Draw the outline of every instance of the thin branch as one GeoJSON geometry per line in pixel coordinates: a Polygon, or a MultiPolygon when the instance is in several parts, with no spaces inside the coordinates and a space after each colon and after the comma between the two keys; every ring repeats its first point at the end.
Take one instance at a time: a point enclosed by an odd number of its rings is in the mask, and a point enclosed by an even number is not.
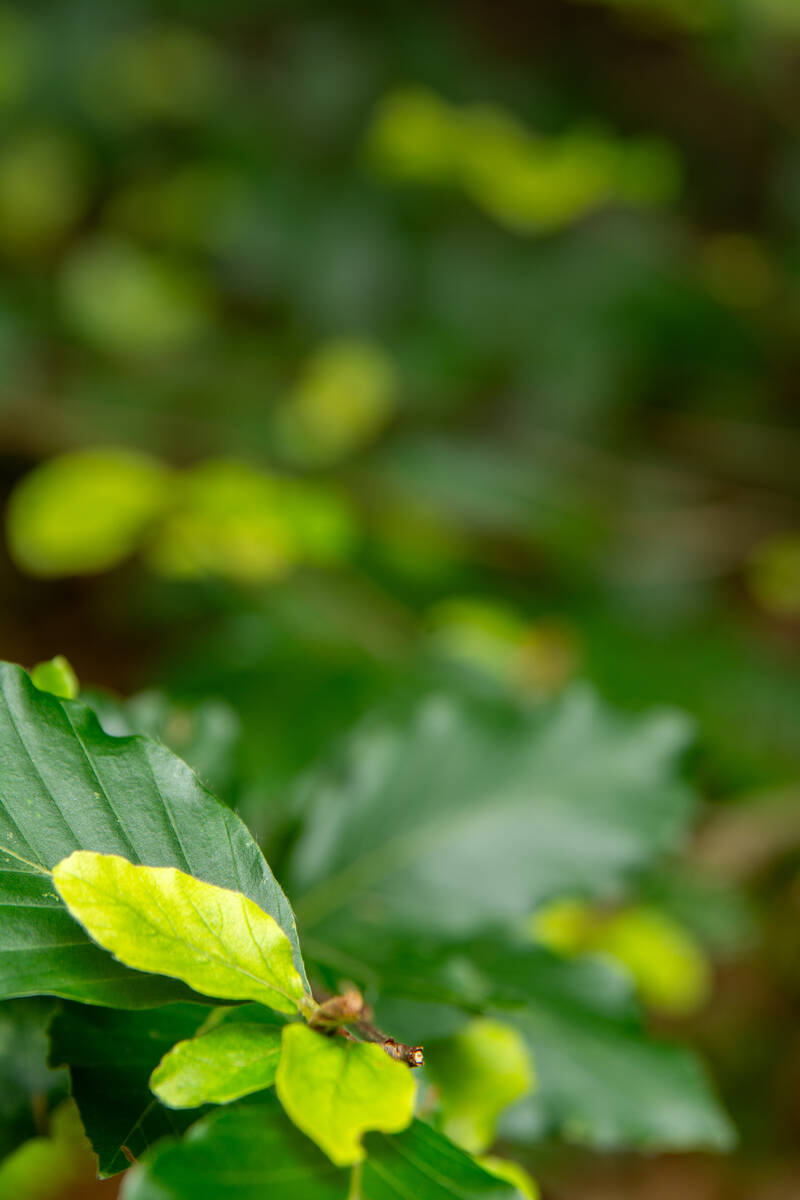
{"type": "Polygon", "coordinates": [[[308,1024],[322,1032],[352,1037],[344,1027],[351,1026],[362,1040],[380,1045],[388,1056],[413,1068],[424,1065],[424,1047],[407,1045],[380,1031],[371,1021],[372,1012],[365,1003],[362,994],[353,987],[340,995],[328,996],[320,1001],[319,1005],[308,1024]]]}

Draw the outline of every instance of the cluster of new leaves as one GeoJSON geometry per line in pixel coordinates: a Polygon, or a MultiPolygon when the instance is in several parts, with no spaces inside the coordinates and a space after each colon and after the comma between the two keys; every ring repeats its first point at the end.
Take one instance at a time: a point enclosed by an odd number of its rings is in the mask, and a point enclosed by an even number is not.
{"type": "Polygon", "coordinates": [[[385,1198],[512,1197],[533,1186],[511,1163],[483,1158],[500,1128],[505,1144],[529,1145],[548,1130],[591,1145],[650,1147],[728,1146],[732,1133],[692,1055],[646,1033],[624,977],[600,961],[565,959],[530,941],[527,918],[538,905],[561,894],[614,898],[637,871],[682,841],[693,801],[678,772],[688,728],[674,713],[623,721],[581,689],[552,706],[490,714],[441,695],[427,700],[406,720],[362,728],[338,760],[301,780],[295,798],[299,832],[287,867],[308,973],[291,907],[249,831],[166,746],[142,736],[112,737],[84,704],[39,690],[20,667],[0,668],[0,997],[60,996],[58,1012],[48,1006],[51,1065],[69,1067],[72,1094],[104,1176],[141,1159],[124,1182],[124,1200],[275,1197],[385,1198]],[[331,1014],[318,999],[358,986],[394,1038],[425,1042],[427,1063],[421,1082],[372,1024],[331,1014]],[[425,1120],[413,1118],[418,1089],[425,1120]]]}

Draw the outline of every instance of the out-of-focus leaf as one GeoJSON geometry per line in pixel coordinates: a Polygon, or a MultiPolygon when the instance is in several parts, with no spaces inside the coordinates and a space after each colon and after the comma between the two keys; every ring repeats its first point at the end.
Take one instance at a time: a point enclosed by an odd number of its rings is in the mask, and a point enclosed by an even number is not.
{"type": "Polygon", "coordinates": [[[300,562],[330,564],[347,557],[355,536],[354,517],[341,493],[326,487],[279,476],[257,468],[244,461],[210,459],[184,474],[177,482],[171,509],[156,531],[147,554],[151,567],[169,577],[190,579],[217,576],[248,584],[282,578],[300,562]]]}
{"type": "Polygon", "coordinates": [[[53,250],[81,218],[90,201],[90,181],[91,171],[87,149],[73,134],[61,128],[28,128],[0,144],[0,246],[5,254],[15,259],[30,257],[34,259],[53,250]]]}
{"type": "Polygon", "coordinates": [[[268,1087],[273,1083],[281,1049],[281,1030],[260,1024],[237,1023],[223,1024],[175,1045],[162,1059],[150,1078],[150,1088],[162,1102],[172,1108],[192,1108],[207,1103],[223,1104],[268,1087]]]}
{"type": "Polygon", "coordinates": [[[190,269],[138,247],[134,243],[103,234],[81,245],[65,263],[59,281],[61,302],[66,320],[91,343],[110,354],[137,360],[186,348],[207,332],[212,320],[212,302],[209,290],[203,278],[190,269]]]}
{"type": "Polygon", "coordinates": [[[46,1028],[52,1016],[55,1005],[55,1001],[30,998],[24,1000],[6,1001],[0,1005],[0,1161],[22,1142],[37,1135],[36,1116],[44,1116],[51,1104],[66,1093],[67,1079],[63,1071],[48,1068],[46,1028]]]}
{"type": "Polygon", "coordinates": [[[612,913],[603,913],[580,901],[567,900],[555,902],[533,916],[532,925],[534,936],[555,951],[569,954],[588,953],[608,955],[629,973],[646,1005],[663,1013],[679,1015],[693,1011],[707,999],[710,986],[709,964],[701,947],[691,934],[667,914],[642,905],[631,906],[612,913]]]}
{"type": "Polygon", "coordinates": [[[182,980],[199,993],[228,999],[255,1000],[284,1013],[302,1010],[314,1004],[293,961],[292,943],[273,917],[240,892],[209,884],[174,868],[161,868],[132,863],[120,856],[78,849],[54,866],[52,874],[55,887],[73,917],[82,924],[92,938],[129,967],[182,980]]]}
{"type": "Polygon", "coordinates": [[[476,1018],[451,1038],[425,1047],[426,1071],[436,1084],[443,1113],[443,1133],[472,1154],[482,1154],[493,1143],[496,1120],[502,1111],[533,1088],[535,1079],[533,1064],[526,1044],[516,1029],[494,1019],[476,1018]]]}
{"type": "Polygon", "coordinates": [[[486,1171],[470,1157],[431,1128],[416,1120],[405,1132],[390,1136],[374,1133],[367,1136],[368,1158],[353,1169],[359,1173],[351,1191],[351,1172],[336,1167],[288,1121],[274,1098],[266,1096],[257,1102],[221,1110],[199,1121],[181,1142],[164,1142],[126,1177],[121,1200],[261,1200],[268,1194],[271,1200],[346,1200],[357,1195],[363,1200],[394,1200],[399,1196],[423,1200],[520,1200],[521,1192],[486,1171]]]}
{"type": "Polygon", "coordinates": [[[748,582],[753,595],[767,613],[784,618],[800,616],[800,537],[796,534],[785,534],[770,539],[756,548],[748,565],[748,582]]]}
{"type": "Polygon", "coordinates": [[[478,1158],[478,1162],[484,1169],[498,1178],[506,1181],[516,1187],[521,1195],[530,1200],[539,1200],[540,1193],[534,1180],[526,1170],[519,1164],[510,1160],[491,1155],[484,1155],[478,1158]]]}
{"type": "Polygon", "coordinates": [[[532,134],[512,112],[497,105],[478,105],[460,109],[449,105],[424,88],[409,88],[381,99],[368,139],[369,154],[378,171],[404,180],[458,185],[500,223],[517,233],[546,233],[574,223],[590,213],[620,200],[629,204],[657,204],[673,200],[680,189],[680,165],[671,147],[654,139],[626,144],[602,131],[578,128],[556,137],[532,134]]]}
{"type": "Polygon", "coordinates": [[[30,672],[31,678],[36,687],[63,699],[74,699],[78,694],[80,688],[78,679],[69,661],[61,654],[52,659],[35,665],[30,672]]]}
{"type": "Polygon", "coordinates": [[[45,577],[94,573],[112,568],[136,550],[146,529],[165,506],[170,483],[170,472],[152,458],[123,449],[108,448],[77,451],[51,459],[25,476],[13,492],[5,515],[9,548],[18,566],[32,574],[45,577]]]}
{"type": "Polygon", "coordinates": [[[282,1037],[283,1048],[276,1074],[276,1090],[283,1106],[294,1123],[320,1147],[337,1166],[345,1166],[361,1161],[364,1155],[361,1137],[369,1130],[397,1132],[407,1127],[413,1116],[416,1083],[409,1067],[389,1057],[380,1045],[326,1037],[302,1024],[292,1024],[285,1027],[282,1037]]]}
{"type": "Polygon", "coordinates": [[[198,1114],[171,1111],[156,1100],[149,1088],[149,1076],[163,1054],[178,1040],[191,1037],[210,1014],[205,1004],[171,1004],[141,1012],[126,1012],[89,1005],[66,1003],[50,1025],[50,1062],[69,1066],[71,1091],[79,1109],[81,1121],[98,1160],[98,1172],[105,1177],[127,1169],[129,1162],[122,1149],[123,1145],[137,1158],[165,1135],[181,1133],[198,1114]]]}
{"type": "Polygon", "coordinates": [[[343,340],[321,347],[306,365],[305,370],[278,412],[276,420],[277,439],[289,459],[303,464],[324,465],[336,462],[361,447],[374,437],[386,422],[392,410],[396,388],[395,371],[387,355],[377,346],[364,342],[343,340]]]}
{"type": "Polygon", "coordinates": [[[122,855],[158,867],[171,866],[220,887],[240,891],[276,920],[292,943],[296,969],[303,970],[292,910],[253,839],[238,818],[205,790],[190,770],[165,747],[143,738],[112,738],[103,732],[91,711],[75,701],[61,701],[37,689],[20,667],[0,664],[0,743],[2,747],[3,785],[0,807],[0,900],[4,914],[0,936],[0,995],[9,996],[43,993],[123,1007],[149,1006],[192,995],[172,981],[128,970],[94,945],[70,916],[55,891],[49,870],[77,848],[122,855]]]}
{"type": "Polygon", "coordinates": [[[682,1047],[654,1038],[644,1030],[630,985],[622,973],[598,959],[566,960],[542,948],[489,937],[446,945],[422,934],[396,940],[384,926],[379,937],[369,923],[340,929],[337,945],[328,948],[309,941],[308,952],[330,970],[332,987],[341,975],[378,990],[377,1019],[397,1037],[416,1044],[457,1033],[476,1012],[514,1027],[525,1040],[535,1067],[537,1088],[505,1111],[500,1120],[500,1135],[526,1143],[554,1131],[569,1140],[602,1148],[682,1149],[696,1147],[728,1150],[736,1137],[696,1058],[682,1047]]]}
{"type": "Polygon", "coordinates": [[[685,717],[668,711],[630,720],[607,709],[590,691],[578,687],[552,707],[515,712],[506,723],[479,718],[468,707],[442,696],[428,699],[406,725],[371,725],[355,735],[339,767],[312,775],[299,794],[307,822],[290,863],[291,886],[307,929],[344,912],[393,920],[407,927],[459,932],[524,917],[537,902],[565,890],[611,893],[632,873],[681,841],[691,812],[692,794],[680,778],[679,761],[691,730],[685,717]]]}
{"type": "Polygon", "coordinates": [[[78,1188],[93,1182],[93,1159],[75,1105],[70,1101],[65,1101],[53,1115],[51,1133],[45,1137],[37,1137],[25,1143],[0,1165],[0,1195],[18,1200],[60,1200],[65,1188],[78,1188]]]}
{"type": "Polygon", "coordinates": [[[196,122],[199,116],[207,116],[210,107],[218,102],[227,79],[226,59],[217,44],[196,29],[175,24],[165,23],[148,25],[122,33],[105,44],[92,60],[87,79],[82,80],[83,92],[103,116],[125,122],[196,122]]]}

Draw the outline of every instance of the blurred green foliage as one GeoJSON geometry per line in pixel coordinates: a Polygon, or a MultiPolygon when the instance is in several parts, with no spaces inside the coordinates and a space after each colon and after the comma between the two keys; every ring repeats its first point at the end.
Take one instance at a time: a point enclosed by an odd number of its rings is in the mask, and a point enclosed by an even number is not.
{"type": "Polygon", "coordinates": [[[170,743],[251,823],[279,872],[298,834],[293,780],[378,704],[397,719],[430,690],[451,691],[476,703],[547,705],[575,675],[589,678],[609,700],[631,711],[666,702],[690,712],[700,729],[692,768],[707,805],[692,867],[642,879],[628,909],[659,927],[592,931],[593,949],[616,954],[655,1000],[678,960],[705,987],[712,958],[711,1001],[695,1016],[697,1037],[711,1052],[750,1154],[794,1155],[797,1052],[787,1016],[800,993],[795,917],[800,835],[785,835],[800,773],[800,407],[800,10],[795,0],[543,0],[535,5],[303,3],[43,0],[0,8],[0,430],[7,547],[0,562],[2,656],[31,664],[65,652],[83,680],[111,689],[96,704],[115,733],[141,729],[170,743]],[[749,954],[773,1001],[724,982],[735,954],[749,954]],[[721,900],[733,876],[746,882],[756,917],[739,922],[721,900]],[[767,1063],[786,1063],[759,1106],[767,1063]]]}

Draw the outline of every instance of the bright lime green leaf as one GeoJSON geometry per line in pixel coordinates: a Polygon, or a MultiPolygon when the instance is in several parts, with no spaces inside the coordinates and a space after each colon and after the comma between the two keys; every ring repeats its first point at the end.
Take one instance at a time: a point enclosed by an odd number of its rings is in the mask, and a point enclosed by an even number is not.
{"type": "Polygon", "coordinates": [[[159,529],[149,553],[150,565],[162,574],[179,578],[195,578],[217,575],[243,582],[257,582],[281,577],[295,565],[298,553],[297,541],[286,506],[282,481],[277,477],[234,458],[205,461],[180,479],[173,508],[159,529]]]}
{"type": "Polygon", "coordinates": [[[64,265],[59,282],[61,303],[69,322],[92,343],[113,354],[139,359],[184,348],[206,332],[211,320],[211,295],[203,278],[193,271],[171,260],[142,249],[133,243],[106,234],[82,244],[64,265]]]}
{"type": "Polygon", "coordinates": [[[710,988],[710,967],[702,948],[686,930],[668,916],[652,909],[636,907],[617,913],[600,928],[593,939],[593,949],[608,954],[626,967],[632,976],[644,1003],[656,1010],[676,1016],[694,1011],[707,999],[710,988]]]}
{"type": "Polygon", "coordinates": [[[112,568],[135,551],[148,525],[164,507],[171,479],[167,470],[155,460],[120,448],[86,450],[63,455],[43,463],[25,476],[13,492],[7,510],[7,530],[10,552],[18,566],[31,574],[46,577],[94,573],[112,568]]]}
{"type": "Polygon", "coordinates": [[[398,1132],[408,1126],[414,1115],[415,1083],[409,1067],[392,1059],[377,1044],[356,1042],[339,1037],[326,1037],[301,1024],[291,1024],[283,1030],[283,1050],[276,1076],[277,1093],[288,1115],[303,1132],[321,1147],[337,1166],[347,1166],[365,1158],[361,1138],[366,1131],[398,1132]]]}
{"type": "Polygon", "coordinates": [[[443,1118],[443,1131],[456,1143],[472,1153],[479,1154],[493,1144],[496,1118],[511,1103],[529,1092],[534,1087],[534,1069],[523,1037],[510,1026],[489,1018],[472,1020],[461,1032],[446,1041],[426,1048],[427,1071],[439,1089],[443,1118]]]}
{"type": "Polygon", "coordinates": [[[42,662],[33,667],[30,673],[33,682],[37,688],[64,699],[73,699],[77,696],[80,689],[78,679],[69,661],[63,655],[59,655],[50,660],[42,662]]]}
{"type": "Polygon", "coordinates": [[[200,993],[232,999],[255,1000],[284,1013],[314,1006],[293,963],[290,940],[273,918],[242,894],[204,882],[175,869],[135,865],[120,856],[78,850],[53,867],[54,884],[72,915],[85,927],[93,939],[127,965],[136,969],[180,979],[200,993]]]}
{"type": "Polygon", "coordinates": [[[653,140],[624,141],[602,131],[578,128],[557,136],[543,136],[527,128],[512,112],[497,105],[475,105],[456,109],[423,89],[415,88],[388,95],[379,104],[368,138],[368,154],[378,169],[389,176],[409,181],[457,184],[503,226],[522,234],[550,232],[577,222],[592,212],[618,201],[645,206],[673,201],[680,184],[680,166],[670,145],[653,140]]]}
{"type": "Polygon", "coordinates": [[[181,1041],[164,1056],[150,1078],[151,1089],[162,1102],[172,1108],[191,1108],[207,1103],[224,1104],[272,1085],[281,1051],[281,1030],[261,1024],[230,1023],[220,1025],[193,1038],[181,1041]]]}
{"type": "Polygon", "coordinates": [[[411,86],[389,93],[380,100],[368,135],[367,152],[376,169],[395,178],[419,182],[440,181],[449,177],[455,169],[454,161],[459,132],[457,112],[431,90],[418,86],[411,86]]]}
{"type": "Polygon", "coordinates": [[[593,935],[597,919],[597,913],[593,905],[584,900],[568,897],[551,902],[535,912],[530,919],[529,926],[533,939],[557,953],[565,955],[577,954],[586,949],[593,935]]]}
{"type": "Polygon", "coordinates": [[[325,465],[339,461],[368,443],[384,426],[394,407],[396,381],[393,363],[379,346],[355,340],[340,340],[324,345],[313,356],[279,412],[276,432],[282,448],[292,460],[309,465],[325,465]]]}
{"type": "Polygon", "coordinates": [[[674,1015],[690,1013],[706,1000],[710,986],[710,968],[704,951],[688,931],[669,916],[652,908],[632,907],[608,914],[597,909],[587,902],[575,899],[565,899],[546,906],[531,918],[531,931],[535,939],[556,952],[567,955],[586,953],[606,955],[623,965],[632,978],[644,1002],[653,1009],[674,1015]]]}
{"type": "Polygon", "coordinates": [[[519,1164],[513,1161],[493,1156],[481,1156],[477,1160],[482,1167],[491,1174],[512,1184],[521,1195],[531,1200],[539,1200],[540,1193],[535,1181],[527,1171],[519,1164]]]}

